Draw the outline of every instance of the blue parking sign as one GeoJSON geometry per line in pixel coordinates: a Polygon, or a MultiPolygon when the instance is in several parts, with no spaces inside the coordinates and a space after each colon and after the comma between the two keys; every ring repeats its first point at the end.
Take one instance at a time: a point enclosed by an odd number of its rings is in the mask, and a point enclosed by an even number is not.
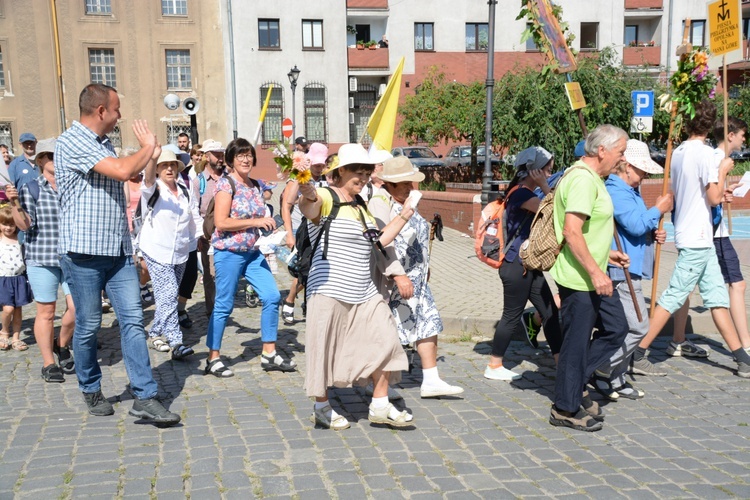
{"type": "Polygon", "coordinates": [[[634,112],[633,117],[652,117],[654,113],[654,91],[632,91],[631,95],[632,99],[634,112]]]}

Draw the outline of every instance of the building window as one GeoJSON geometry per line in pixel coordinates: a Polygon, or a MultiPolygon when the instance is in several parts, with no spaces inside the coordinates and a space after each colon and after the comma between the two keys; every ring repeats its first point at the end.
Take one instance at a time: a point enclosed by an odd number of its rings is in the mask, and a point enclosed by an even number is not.
{"type": "Polygon", "coordinates": [[[466,36],[465,41],[466,51],[487,51],[489,40],[489,32],[487,23],[466,23],[466,36]]]}
{"type": "Polygon", "coordinates": [[[324,47],[323,42],[323,20],[302,20],[302,46],[306,49],[321,49],[324,47]]]}
{"type": "Polygon", "coordinates": [[[112,14],[111,4],[111,0],[85,0],[85,11],[87,15],[112,14]]]}
{"type": "Polygon", "coordinates": [[[5,144],[11,153],[13,150],[13,141],[11,123],[9,122],[0,122],[0,144],[5,144]]]}
{"type": "Polygon", "coordinates": [[[326,110],[327,106],[326,87],[320,83],[310,83],[305,85],[303,94],[304,110],[304,134],[308,141],[328,142],[327,131],[327,114],[326,110]]]}
{"type": "Polygon", "coordinates": [[[0,88],[5,88],[5,84],[4,65],[3,60],[2,47],[0,47],[0,88]]]}
{"type": "Polygon", "coordinates": [[[263,106],[268,92],[268,86],[273,85],[273,89],[271,95],[265,119],[262,126],[262,138],[263,144],[271,144],[276,141],[283,141],[282,128],[282,124],[284,111],[283,88],[281,85],[275,82],[270,82],[260,87],[260,110],[263,106]]]}
{"type": "Polygon", "coordinates": [[[90,76],[91,83],[98,83],[116,87],[116,78],[115,57],[113,49],[89,49],[89,54],[90,76]]]}
{"type": "Polygon", "coordinates": [[[271,49],[280,48],[280,42],[279,19],[259,19],[258,28],[259,48],[271,49]]]}
{"type": "MultiPolygon", "coordinates": [[[[536,43],[533,36],[530,36],[526,41],[526,48],[525,46],[526,51],[539,51],[539,48],[536,43]]],[[[528,22],[526,26],[527,30],[533,30],[533,24],[529,23],[528,22]]]]}
{"type": "Polygon", "coordinates": [[[171,121],[167,123],[167,143],[177,145],[178,136],[182,133],[190,135],[191,129],[190,124],[186,122],[178,121],[171,121]]]}
{"type": "Polygon", "coordinates": [[[190,50],[166,50],[166,63],[167,85],[168,89],[174,89],[183,90],[192,88],[190,57],[190,50]]]}
{"type": "Polygon", "coordinates": [[[694,46],[699,47],[703,47],[705,42],[705,30],[706,20],[692,20],[690,28],[690,43],[694,46]]]}
{"type": "Polygon", "coordinates": [[[581,27],[580,46],[581,50],[596,50],[598,47],[598,23],[581,23],[581,27]]]}
{"type": "Polygon", "coordinates": [[[414,34],[415,32],[414,46],[415,50],[421,50],[430,51],[434,50],[433,39],[434,23],[415,23],[414,34]]]}
{"type": "Polygon", "coordinates": [[[187,5],[187,0],[161,0],[161,7],[163,16],[187,16],[188,12],[187,5]]]}
{"type": "Polygon", "coordinates": [[[631,46],[636,46],[638,42],[638,25],[626,25],[624,33],[624,44],[626,47],[631,46]]]}

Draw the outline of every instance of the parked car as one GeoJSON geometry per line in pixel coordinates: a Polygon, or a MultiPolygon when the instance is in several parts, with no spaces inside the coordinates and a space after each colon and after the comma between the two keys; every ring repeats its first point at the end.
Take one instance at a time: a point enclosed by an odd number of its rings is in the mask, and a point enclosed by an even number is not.
{"type": "Polygon", "coordinates": [[[401,156],[407,156],[413,165],[419,169],[423,167],[445,167],[445,162],[441,160],[442,156],[435,153],[428,147],[414,146],[408,147],[397,147],[392,149],[391,153],[394,157],[401,156]]]}
{"type": "Polygon", "coordinates": [[[666,161],[666,152],[664,149],[660,149],[653,145],[654,144],[649,144],[649,148],[651,159],[658,164],[664,168],[666,161]]]}
{"type": "Polygon", "coordinates": [[[730,157],[736,162],[745,162],[750,161],[750,149],[743,149],[740,151],[735,151],[730,154],[730,157]]]}
{"type": "MultiPolygon", "coordinates": [[[[445,158],[445,163],[448,167],[469,166],[471,163],[471,146],[453,146],[445,158]]],[[[485,146],[482,145],[477,147],[477,165],[484,165],[485,159],[485,146]]],[[[493,166],[499,166],[501,162],[500,158],[496,154],[491,154],[491,163],[493,166]]]]}

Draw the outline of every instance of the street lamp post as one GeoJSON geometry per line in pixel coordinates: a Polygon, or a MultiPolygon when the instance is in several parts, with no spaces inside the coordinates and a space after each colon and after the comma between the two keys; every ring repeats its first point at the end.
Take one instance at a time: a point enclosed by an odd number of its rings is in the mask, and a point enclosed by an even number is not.
{"type": "Polygon", "coordinates": [[[482,179],[482,190],[481,201],[483,207],[490,201],[490,182],[493,177],[491,162],[492,139],[493,99],[494,77],[494,42],[495,20],[495,8],[496,0],[488,0],[489,9],[488,30],[488,55],[486,89],[486,108],[485,131],[485,161],[482,179]]]}
{"type": "Polygon", "coordinates": [[[295,65],[290,71],[287,75],[289,79],[291,85],[292,95],[292,137],[294,141],[296,138],[296,119],[295,106],[296,102],[295,95],[297,84],[298,79],[301,71],[295,65]]]}

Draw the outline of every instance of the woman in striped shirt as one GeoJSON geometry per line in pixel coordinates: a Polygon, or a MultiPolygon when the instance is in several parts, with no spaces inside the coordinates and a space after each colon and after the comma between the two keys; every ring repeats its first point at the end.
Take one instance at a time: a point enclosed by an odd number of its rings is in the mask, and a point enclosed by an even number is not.
{"type": "Polygon", "coordinates": [[[328,173],[331,180],[331,188],[316,188],[311,184],[300,185],[300,209],[308,220],[310,240],[318,243],[313,256],[306,289],[308,308],[306,335],[307,369],[305,379],[306,394],[316,400],[312,419],[316,424],[337,430],[349,428],[349,421],[331,408],[327,395],[328,387],[365,386],[371,379],[374,385],[372,404],[369,408],[369,421],[398,428],[413,425],[413,416],[406,411],[398,411],[387,399],[388,382],[398,382],[401,370],[407,369],[407,360],[398,340],[395,321],[388,306],[378,292],[372,280],[370,263],[374,244],[386,245],[392,241],[414,212],[408,202],[399,216],[380,231],[358,195],[368,180],[378,160],[371,157],[360,144],[347,144],[342,146],[328,173]]]}

